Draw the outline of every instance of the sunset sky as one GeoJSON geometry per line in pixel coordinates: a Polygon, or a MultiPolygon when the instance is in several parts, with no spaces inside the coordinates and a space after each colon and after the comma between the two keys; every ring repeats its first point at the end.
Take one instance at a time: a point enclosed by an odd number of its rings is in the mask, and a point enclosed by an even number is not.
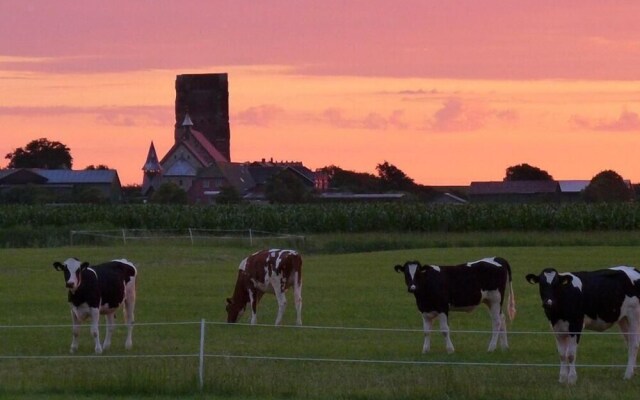
{"type": "Polygon", "coordinates": [[[177,74],[227,72],[229,76],[232,162],[266,159],[300,161],[312,169],[333,165],[350,170],[375,173],[375,165],[388,160],[419,183],[429,185],[466,184],[480,180],[502,180],[507,167],[525,162],[546,170],[556,179],[588,179],[608,168],[637,184],[640,180],[640,2],[589,0],[476,0],[422,0],[226,1],[218,0],[144,1],[0,0],[0,166],[6,166],[4,155],[42,136],[70,147],[75,169],[101,163],[117,169],[123,184],[142,183],[142,166],[152,140],[161,158],[173,143],[175,80],[177,74]]]}

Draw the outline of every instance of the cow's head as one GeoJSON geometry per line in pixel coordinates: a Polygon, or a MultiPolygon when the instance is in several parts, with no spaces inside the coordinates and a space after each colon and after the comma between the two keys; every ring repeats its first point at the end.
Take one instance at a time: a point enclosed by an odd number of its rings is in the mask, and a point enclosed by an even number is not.
{"type": "Polygon", "coordinates": [[[419,274],[423,273],[427,266],[423,266],[417,261],[409,261],[402,265],[396,265],[394,268],[397,273],[404,272],[405,281],[407,288],[410,293],[415,293],[418,288],[418,279],[419,274]]]}
{"type": "Polygon", "coordinates": [[[545,268],[539,275],[531,274],[526,275],[526,280],[531,284],[538,284],[539,288],[539,292],[543,308],[549,311],[553,310],[557,307],[559,294],[563,289],[572,283],[574,277],[570,274],[561,274],[556,270],[552,268],[545,268]]]}
{"type": "Polygon", "coordinates": [[[57,261],[53,263],[54,268],[59,271],[63,271],[64,273],[65,284],[68,289],[73,292],[82,284],[81,275],[82,271],[89,267],[89,263],[80,261],[76,258],[70,258],[62,263],[58,262],[57,261]]]}
{"type": "Polygon", "coordinates": [[[235,300],[231,298],[227,298],[226,301],[227,323],[233,323],[237,322],[244,312],[246,308],[246,302],[244,303],[235,300]]]}

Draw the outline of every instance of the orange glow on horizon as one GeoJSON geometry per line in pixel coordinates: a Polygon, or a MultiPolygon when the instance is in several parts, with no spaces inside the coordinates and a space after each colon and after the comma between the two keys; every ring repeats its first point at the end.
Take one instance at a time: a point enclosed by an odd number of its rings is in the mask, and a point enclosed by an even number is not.
{"type": "MultiPolygon", "coordinates": [[[[301,161],[312,169],[334,164],[348,170],[374,173],[376,164],[386,161],[394,164],[417,182],[429,185],[465,185],[474,180],[501,180],[508,166],[526,162],[546,170],[557,179],[589,179],[603,169],[614,169],[627,179],[640,182],[640,164],[633,150],[640,144],[632,113],[628,115],[629,131],[622,116],[640,89],[640,82],[438,80],[431,79],[373,78],[334,76],[317,77],[290,75],[285,68],[211,67],[196,72],[228,72],[230,81],[231,151],[233,161],[242,162],[269,158],[301,161]]],[[[141,168],[152,140],[161,158],[173,143],[174,81],[176,75],[187,71],[150,71],[118,74],[31,74],[26,78],[10,77],[0,81],[0,91],[17,95],[3,98],[1,106],[7,110],[0,117],[5,132],[16,132],[3,138],[0,150],[6,154],[41,136],[70,146],[76,170],[91,164],[104,164],[117,169],[123,184],[141,183],[141,168]],[[24,86],[20,79],[30,79],[31,84],[24,86]]]]}

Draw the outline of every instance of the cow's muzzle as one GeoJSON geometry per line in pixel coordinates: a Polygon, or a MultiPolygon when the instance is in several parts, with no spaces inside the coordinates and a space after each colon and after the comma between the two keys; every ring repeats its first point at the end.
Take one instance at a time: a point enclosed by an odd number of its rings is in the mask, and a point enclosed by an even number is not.
{"type": "Polygon", "coordinates": [[[416,285],[409,285],[408,288],[408,292],[413,293],[415,293],[416,289],[416,285]]]}
{"type": "Polygon", "coordinates": [[[551,309],[554,305],[554,304],[553,300],[549,299],[545,299],[547,300],[544,300],[542,305],[544,309],[551,309]]]}

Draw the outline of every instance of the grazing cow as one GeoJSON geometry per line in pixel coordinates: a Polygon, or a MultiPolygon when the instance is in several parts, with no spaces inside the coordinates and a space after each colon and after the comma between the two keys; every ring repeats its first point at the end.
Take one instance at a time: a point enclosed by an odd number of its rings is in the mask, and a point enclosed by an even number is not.
{"type": "Polygon", "coordinates": [[[628,360],[624,379],[633,377],[639,341],[640,309],[640,271],[632,267],[619,266],[612,268],[586,272],[560,273],[552,268],[546,268],[539,275],[529,274],[525,278],[530,284],[539,284],[539,292],[545,314],[555,334],[557,349],[561,359],[559,381],[574,384],[577,379],[575,365],[577,350],[583,328],[598,331],[603,331],[618,323],[628,348],[628,360]]]}
{"type": "Polygon", "coordinates": [[[114,328],[115,312],[124,301],[125,320],[127,327],[127,336],[124,347],[129,350],[132,346],[132,333],[134,321],[134,311],[136,296],[136,281],[137,271],[135,266],[125,259],[115,260],[98,265],[90,267],[88,262],[82,262],[75,258],[70,258],[62,263],[56,261],[52,264],[56,270],[64,272],[65,283],[68,290],[68,300],[71,305],[72,329],[72,339],[70,352],[74,353],[78,348],[78,338],[81,321],[91,318],[91,333],[95,342],[95,353],[99,354],[110,347],[111,339],[114,328]],[[105,315],[106,323],[106,331],[104,343],[100,344],[98,325],[100,314],[105,315]]]}
{"type": "Polygon", "coordinates": [[[257,324],[257,316],[256,311],[258,303],[265,292],[274,293],[278,303],[278,312],[275,325],[280,325],[282,320],[287,301],[284,292],[293,285],[294,291],[294,299],[297,316],[296,325],[302,325],[301,313],[302,307],[302,270],[302,258],[296,251],[272,249],[257,252],[242,260],[240,264],[236,284],[232,298],[227,298],[226,310],[228,315],[227,322],[235,323],[244,311],[248,303],[250,303],[252,313],[251,324],[257,324]]]}
{"type": "Polygon", "coordinates": [[[418,261],[411,261],[394,267],[395,271],[404,273],[406,284],[409,292],[414,294],[417,306],[423,318],[424,337],[423,353],[427,353],[430,349],[430,335],[433,320],[438,317],[440,329],[445,339],[447,353],[454,353],[454,347],[451,341],[448,320],[449,311],[471,311],[482,302],[487,305],[490,312],[492,324],[492,334],[488,348],[490,352],[495,350],[498,340],[503,349],[508,348],[505,317],[502,308],[506,288],[508,283],[510,293],[508,307],[508,313],[511,320],[515,317],[515,300],[512,284],[510,264],[504,259],[499,257],[494,257],[452,266],[421,265],[418,261]]]}

